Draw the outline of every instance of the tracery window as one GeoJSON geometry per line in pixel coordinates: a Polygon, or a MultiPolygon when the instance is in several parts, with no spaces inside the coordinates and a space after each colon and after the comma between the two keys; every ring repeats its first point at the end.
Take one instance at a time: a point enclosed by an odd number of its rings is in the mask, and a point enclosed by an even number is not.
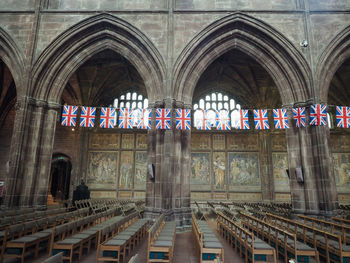
{"type": "Polygon", "coordinates": [[[232,125],[234,128],[234,125],[240,117],[239,111],[241,108],[240,104],[237,104],[234,99],[225,94],[221,92],[215,92],[205,95],[204,97],[199,99],[197,103],[195,103],[193,107],[194,111],[194,124],[196,128],[203,123],[204,116],[208,120],[211,127],[215,127],[216,119],[217,110],[227,110],[230,114],[232,125]],[[205,112],[202,110],[206,110],[205,112]]]}

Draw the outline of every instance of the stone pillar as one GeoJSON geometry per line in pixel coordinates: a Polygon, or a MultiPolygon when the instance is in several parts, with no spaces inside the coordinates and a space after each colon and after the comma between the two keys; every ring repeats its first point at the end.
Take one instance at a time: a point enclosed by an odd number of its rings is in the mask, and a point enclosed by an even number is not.
{"type": "Polygon", "coordinates": [[[262,192],[262,200],[265,201],[272,201],[273,199],[273,175],[272,162],[271,139],[271,135],[270,131],[260,131],[258,135],[259,145],[260,172],[262,192]]]}

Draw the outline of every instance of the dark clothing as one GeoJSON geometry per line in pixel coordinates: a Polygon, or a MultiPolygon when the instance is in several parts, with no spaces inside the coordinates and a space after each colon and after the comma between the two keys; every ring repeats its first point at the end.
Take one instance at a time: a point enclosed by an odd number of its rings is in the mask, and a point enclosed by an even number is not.
{"type": "Polygon", "coordinates": [[[90,199],[90,191],[86,185],[84,184],[80,184],[80,185],[76,187],[76,188],[73,192],[73,203],[74,205],[75,201],[80,200],[90,199]]]}

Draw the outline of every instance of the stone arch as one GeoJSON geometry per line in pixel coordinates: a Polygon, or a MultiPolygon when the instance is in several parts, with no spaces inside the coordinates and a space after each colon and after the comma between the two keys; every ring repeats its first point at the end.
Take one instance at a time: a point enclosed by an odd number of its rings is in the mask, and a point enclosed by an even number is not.
{"type": "Polygon", "coordinates": [[[237,49],[251,56],[267,70],[274,80],[281,96],[282,104],[287,104],[300,101],[305,101],[311,97],[310,80],[310,69],[306,61],[300,52],[284,36],[269,25],[262,21],[242,13],[238,12],[214,22],[202,31],[184,48],[177,61],[174,68],[174,87],[173,87],[175,99],[190,104],[196,84],[201,75],[207,67],[217,58],[232,49],[237,49]]]}
{"type": "Polygon", "coordinates": [[[315,76],[316,81],[318,81],[317,86],[319,89],[319,98],[321,102],[326,102],[328,98],[328,94],[330,83],[334,75],[339,68],[346,60],[350,58],[350,26],[348,26],[337,34],[326,47],[320,57],[317,64],[317,68],[315,76]]]}
{"type": "Polygon", "coordinates": [[[0,57],[9,69],[15,82],[17,96],[21,90],[24,71],[24,60],[21,52],[16,43],[5,30],[0,27],[0,57]]]}
{"type": "Polygon", "coordinates": [[[143,79],[146,87],[148,98],[152,101],[156,101],[162,99],[163,93],[163,81],[165,73],[165,64],[159,52],[145,35],[139,30],[130,24],[110,14],[103,13],[84,20],[73,26],[56,38],[43,52],[35,63],[33,73],[33,97],[42,100],[53,102],[59,102],[60,97],[71,74],[77,70],[83,63],[94,55],[106,49],[110,49],[125,57],[137,70],[143,79]]]}

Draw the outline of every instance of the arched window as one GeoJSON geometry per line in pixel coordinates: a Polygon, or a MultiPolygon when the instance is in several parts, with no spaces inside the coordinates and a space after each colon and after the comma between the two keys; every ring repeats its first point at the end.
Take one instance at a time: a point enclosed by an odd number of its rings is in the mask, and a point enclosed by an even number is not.
{"type": "Polygon", "coordinates": [[[193,108],[195,111],[193,116],[194,120],[194,126],[197,127],[201,126],[205,117],[209,122],[210,126],[214,127],[216,120],[216,110],[226,110],[231,113],[231,118],[236,117],[239,109],[241,109],[241,106],[235,102],[235,100],[228,95],[226,95],[221,92],[212,92],[212,93],[205,95],[201,98],[195,103],[194,102],[193,108]],[[203,110],[207,110],[204,114],[203,110]],[[236,113],[232,115],[233,112],[237,112],[236,113]]]}
{"type": "Polygon", "coordinates": [[[130,108],[134,109],[138,108],[139,109],[148,108],[148,99],[143,96],[144,95],[137,94],[137,92],[127,92],[126,94],[122,94],[119,98],[115,98],[113,103],[113,107],[118,108],[130,108]]]}

